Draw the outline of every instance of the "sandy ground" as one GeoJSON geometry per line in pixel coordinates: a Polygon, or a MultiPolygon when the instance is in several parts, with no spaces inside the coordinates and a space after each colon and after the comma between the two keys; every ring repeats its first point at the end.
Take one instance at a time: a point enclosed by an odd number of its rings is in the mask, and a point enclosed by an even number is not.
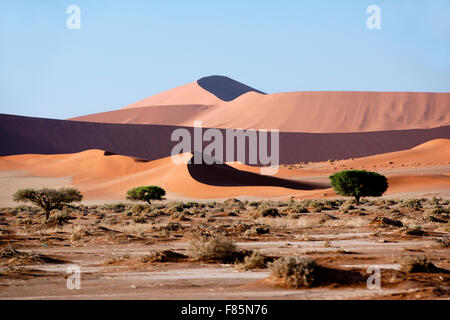
{"type": "Polygon", "coordinates": [[[401,202],[366,202],[356,210],[346,211],[332,206],[321,212],[302,213],[296,220],[285,215],[303,202],[273,203],[282,213],[281,217],[255,218],[253,205],[234,201],[226,203],[188,209],[192,212],[203,212],[207,215],[202,219],[198,214],[182,220],[175,219],[162,208],[156,216],[149,217],[146,223],[134,223],[126,210],[86,208],[71,212],[72,219],[60,225],[42,225],[39,216],[23,211],[12,213],[11,209],[3,209],[0,239],[0,299],[382,299],[450,299],[450,294],[450,265],[450,253],[447,247],[439,246],[435,239],[449,239],[448,214],[440,214],[441,223],[428,219],[428,211],[436,206],[431,200],[423,202],[421,209],[406,208],[401,202]],[[312,258],[320,265],[361,275],[361,281],[344,283],[337,278],[327,285],[310,288],[293,289],[284,287],[271,276],[270,269],[243,270],[239,264],[207,263],[192,259],[191,240],[204,233],[225,232],[227,238],[234,240],[239,250],[253,250],[267,257],[300,256],[312,258]],[[433,273],[409,273],[401,270],[403,259],[412,256],[425,256],[443,271],[433,273]],[[425,232],[421,235],[406,235],[403,228],[373,222],[377,216],[395,217],[410,229],[419,222],[425,232]],[[163,250],[170,250],[187,256],[179,261],[143,261],[143,257],[163,250]],[[58,261],[38,261],[2,256],[7,248],[12,248],[22,253],[35,255],[40,254],[58,261]],[[80,268],[81,289],[67,289],[68,269],[71,265],[80,268]],[[376,267],[380,269],[381,285],[380,289],[368,289],[366,281],[371,274],[367,267],[376,267]],[[244,232],[239,230],[252,230],[253,226],[265,226],[269,231],[263,234],[244,232]],[[170,224],[178,221],[181,229],[160,233],[170,224]],[[232,217],[227,214],[237,208],[240,213],[232,217]]]}

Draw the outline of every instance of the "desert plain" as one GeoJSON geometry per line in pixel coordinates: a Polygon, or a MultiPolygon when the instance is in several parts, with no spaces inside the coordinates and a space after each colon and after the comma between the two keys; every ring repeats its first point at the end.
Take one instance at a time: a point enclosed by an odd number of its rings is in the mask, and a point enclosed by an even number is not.
{"type": "MultiPolygon", "coordinates": [[[[0,162],[0,298],[5,299],[448,299],[450,295],[450,94],[426,93],[304,92],[266,94],[224,77],[207,77],[113,111],[64,120],[65,133],[48,136],[42,131],[12,125],[21,121],[38,126],[45,124],[50,132],[58,132],[59,122],[5,117],[0,162]],[[172,126],[191,126],[194,119],[211,128],[278,129],[290,136],[279,145],[282,157],[279,171],[272,177],[260,175],[260,167],[236,162],[220,164],[175,164],[168,153],[150,150],[147,157],[139,156],[139,145],[113,135],[120,126],[172,126]],[[382,197],[364,197],[358,206],[352,198],[337,195],[330,185],[329,175],[351,169],[374,171],[387,176],[389,187],[382,197]],[[83,193],[83,201],[52,212],[50,221],[45,221],[39,208],[13,201],[13,195],[19,188],[44,188],[75,187],[83,193]],[[294,286],[277,275],[277,260],[298,256],[308,261],[314,277],[307,285],[294,286]],[[126,190],[142,185],[158,185],[166,190],[165,199],[150,204],[126,201],[126,190]],[[111,131],[103,137],[92,137],[92,142],[73,126],[79,123],[99,131],[107,124],[111,131]],[[70,289],[67,284],[75,269],[80,271],[80,289],[70,289]],[[378,271],[380,284],[374,288],[369,279],[378,271]],[[302,138],[309,143],[306,149],[301,145],[302,138]]],[[[153,137],[151,148],[161,137],[153,137]]]]}

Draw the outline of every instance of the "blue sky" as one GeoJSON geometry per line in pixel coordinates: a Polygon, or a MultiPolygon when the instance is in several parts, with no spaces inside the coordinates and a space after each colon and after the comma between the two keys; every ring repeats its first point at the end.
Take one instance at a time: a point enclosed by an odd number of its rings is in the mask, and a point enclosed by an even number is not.
{"type": "Polygon", "coordinates": [[[340,90],[450,92],[450,0],[387,0],[339,0],[322,1],[278,0],[177,1],[57,0],[2,0],[0,4],[0,112],[4,113],[64,119],[75,116],[116,109],[157,93],[190,82],[207,75],[225,75],[266,92],[340,90]],[[373,3],[381,8],[381,30],[368,30],[366,8],[373,3]],[[67,8],[71,3],[81,8],[81,30],[67,30],[67,8]]]}

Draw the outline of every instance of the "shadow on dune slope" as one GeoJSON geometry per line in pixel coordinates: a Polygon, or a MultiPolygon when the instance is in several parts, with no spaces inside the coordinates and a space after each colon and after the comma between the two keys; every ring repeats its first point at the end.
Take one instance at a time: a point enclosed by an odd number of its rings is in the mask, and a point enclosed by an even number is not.
{"type": "Polygon", "coordinates": [[[324,184],[298,181],[263,175],[247,171],[240,170],[232,167],[226,164],[195,164],[189,163],[187,166],[190,174],[193,179],[204,184],[216,186],[261,186],[280,187],[298,190],[306,190],[325,189],[331,186],[328,184],[324,184]]]}
{"type": "Polygon", "coordinates": [[[198,85],[207,91],[213,94],[220,99],[224,101],[231,101],[244,94],[251,91],[256,92],[262,94],[266,94],[263,92],[258,90],[239,82],[225,76],[212,75],[214,76],[203,77],[197,81],[198,85]]]}
{"type": "MultiPolygon", "coordinates": [[[[147,160],[153,160],[170,156],[172,149],[178,142],[170,139],[175,129],[186,129],[193,138],[193,127],[160,125],[118,124],[57,120],[0,114],[0,155],[33,154],[53,154],[74,153],[92,149],[106,150],[116,154],[129,156],[147,160]]],[[[325,161],[329,159],[346,159],[363,157],[383,153],[405,150],[434,139],[450,139],[450,126],[438,127],[439,128],[368,132],[344,133],[312,133],[280,132],[279,139],[279,159],[281,164],[288,164],[312,161],[325,161]]],[[[224,139],[224,146],[223,155],[227,159],[226,144],[226,134],[224,129],[219,129],[224,139]]],[[[237,160],[235,150],[231,158],[237,160]]],[[[192,138],[190,151],[194,149],[192,138]]],[[[204,141],[203,148],[210,142],[204,141]]]]}

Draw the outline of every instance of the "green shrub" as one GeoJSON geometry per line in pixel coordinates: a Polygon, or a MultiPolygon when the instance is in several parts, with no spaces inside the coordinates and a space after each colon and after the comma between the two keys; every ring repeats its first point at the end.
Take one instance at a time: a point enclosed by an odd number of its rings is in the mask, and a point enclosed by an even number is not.
{"type": "Polygon", "coordinates": [[[126,199],[132,201],[145,201],[150,204],[151,204],[151,200],[162,200],[164,195],[166,194],[165,190],[157,186],[141,186],[128,190],[127,193],[126,199]]]}
{"type": "Polygon", "coordinates": [[[380,196],[388,189],[388,183],[386,177],[375,172],[370,172],[363,170],[344,170],[330,176],[330,181],[333,188],[337,194],[345,196],[351,196],[355,198],[357,204],[359,205],[361,197],[370,196],[377,197],[375,196],[380,196]]]}
{"type": "Polygon", "coordinates": [[[53,189],[44,188],[42,189],[21,189],[16,192],[13,196],[14,201],[23,202],[30,202],[41,208],[45,214],[45,219],[48,220],[51,211],[57,209],[62,209],[64,206],[73,202],[80,202],[82,199],[82,194],[78,190],[73,188],[69,188],[53,189]]]}

